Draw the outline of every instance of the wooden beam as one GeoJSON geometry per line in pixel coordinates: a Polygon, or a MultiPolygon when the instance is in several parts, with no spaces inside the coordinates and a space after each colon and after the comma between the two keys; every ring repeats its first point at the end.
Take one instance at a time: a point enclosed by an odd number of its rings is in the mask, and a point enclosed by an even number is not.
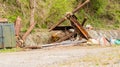
{"type": "Polygon", "coordinates": [[[72,16],[68,19],[71,21],[72,25],[77,32],[77,33],[81,34],[88,40],[90,37],[88,33],[82,26],[83,25],[80,25],[78,21],[72,16]]]}

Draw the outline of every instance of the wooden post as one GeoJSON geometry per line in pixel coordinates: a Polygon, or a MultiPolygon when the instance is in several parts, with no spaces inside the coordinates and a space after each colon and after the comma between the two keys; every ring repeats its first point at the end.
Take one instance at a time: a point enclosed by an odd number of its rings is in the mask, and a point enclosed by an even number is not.
{"type": "Polygon", "coordinates": [[[15,35],[18,36],[19,36],[21,28],[21,18],[18,16],[15,22],[15,35]]]}
{"type": "Polygon", "coordinates": [[[81,25],[84,26],[85,22],[87,21],[87,17],[85,17],[81,25]]]}
{"type": "Polygon", "coordinates": [[[69,19],[71,21],[72,25],[76,31],[77,33],[81,34],[88,40],[90,37],[86,30],[81,26],[83,25],[80,25],[78,21],[72,16],[70,16],[69,19]]]}

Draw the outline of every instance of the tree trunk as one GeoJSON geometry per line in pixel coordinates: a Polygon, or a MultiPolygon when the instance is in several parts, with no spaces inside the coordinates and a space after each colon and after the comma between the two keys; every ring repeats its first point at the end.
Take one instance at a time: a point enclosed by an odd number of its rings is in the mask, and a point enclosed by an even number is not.
{"type": "Polygon", "coordinates": [[[33,23],[34,25],[34,19],[35,7],[36,3],[35,0],[30,0],[30,7],[31,11],[30,16],[30,25],[31,27],[33,23]]]}

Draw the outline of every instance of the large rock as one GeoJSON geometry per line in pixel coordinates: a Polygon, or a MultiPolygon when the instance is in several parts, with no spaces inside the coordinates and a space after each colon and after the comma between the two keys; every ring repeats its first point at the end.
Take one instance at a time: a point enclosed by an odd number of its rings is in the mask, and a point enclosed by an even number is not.
{"type": "Polygon", "coordinates": [[[66,34],[62,31],[54,31],[50,32],[46,31],[38,31],[40,32],[35,32],[31,34],[28,35],[25,42],[25,46],[40,46],[44,44],[47,44],[52,43],[65,36],[66,34]]]}
{"type": "Polygon", "coordinates": [[[51,35],[47,32],[36,32],[38,33],[33,33],[29,35],[26,39],[25,44],[27,46],[36,46],[44,44],[49,43],[49,42],[51,35]]]}

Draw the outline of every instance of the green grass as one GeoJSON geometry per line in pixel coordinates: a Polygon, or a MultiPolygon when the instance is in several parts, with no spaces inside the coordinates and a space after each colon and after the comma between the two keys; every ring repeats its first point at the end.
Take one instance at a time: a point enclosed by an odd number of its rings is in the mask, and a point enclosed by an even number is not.
{"type": "Polygon", "coordinates": [[[8,53],[13,52],[17,52],[23,50],[20,48],[3,48],[5,49],[0,49],[0,53],[8,53]]]}

